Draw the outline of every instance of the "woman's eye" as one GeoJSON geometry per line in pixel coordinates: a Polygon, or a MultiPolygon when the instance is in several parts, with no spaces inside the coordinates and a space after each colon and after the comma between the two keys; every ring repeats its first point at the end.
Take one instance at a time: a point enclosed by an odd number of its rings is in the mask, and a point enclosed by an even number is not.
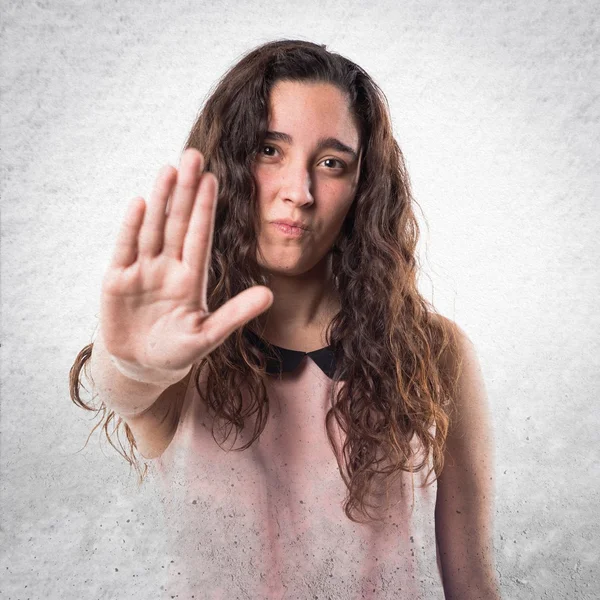
{"type": "Polygon", "coordinates": [[[343,168],[346,166],[340,160],[331,158],[328,158],[321,162],[325,163],[328,162],[333,163],[337,163],[337,167],[335,164],[330,167],[331,168],[343,168]]]}
{"type": "Polygon", "coordinates": [[[269,156],[273,156],[273,154],[269,153],[266,154],[264,153],[265,149],[275,152],[277,150],[273,147],[268,145],[263,145],[261,148],[261,153],[264,155],[269,156]]]}

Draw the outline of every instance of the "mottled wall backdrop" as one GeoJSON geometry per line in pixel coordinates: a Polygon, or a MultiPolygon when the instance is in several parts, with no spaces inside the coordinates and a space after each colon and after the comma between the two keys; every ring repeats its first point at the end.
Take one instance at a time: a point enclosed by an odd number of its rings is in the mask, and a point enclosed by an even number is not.
{"type": "Polygon", "coordinates": [[[1,384],[1,597],[12,600],[158,598],[168,562],[159,511],[151,483],[139,491],[125,462],[96,432],[84,449],[87,434],[95,422],[69,401],[68,371],[78,350],[90,341],[98,322],[100,285],[127,202],[137,195],[146,197],[161,165],[177,165],[186,135],[213,83],[250,48],[274,38],[289,37],[320,42],[354,60],[372,74],[388,96],[397,138],[407,159],[416,198],[422,208],[422,291],[447,316],[455,320],[477,345],[487,384],[496,438],[496,548],[499,577],[506,599],[590,599],[599,597],[598,561],[599,417],[597,397],[600,382],[599,253],[599,4],[593,0],[552,2],[482,1],[395,1],[209,2],[186,0],[113,2],[94,0],[2,2],[1,79],[1,291],[2,297],[1,384]]]}

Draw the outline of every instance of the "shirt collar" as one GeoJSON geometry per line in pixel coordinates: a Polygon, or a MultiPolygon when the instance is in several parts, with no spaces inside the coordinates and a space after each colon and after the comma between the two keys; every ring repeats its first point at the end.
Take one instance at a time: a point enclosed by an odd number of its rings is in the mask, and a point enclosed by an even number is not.
{"type": "Polygon", "coordinates": [[[244,333],[251,343],[265,353],[267,362],[266,367],[267,374],[277,375],[283,372],[290,372],[296,369],[305,356],[309,356],[325,374],[328,378],[333,379],[335,368],[335,354],[331,345],[314,351],[308,352],[297,351],[270,344],[271,347],[280,359],[271,357],[267,352],[268,348],[264,340],[245,327],[244,333]]]}

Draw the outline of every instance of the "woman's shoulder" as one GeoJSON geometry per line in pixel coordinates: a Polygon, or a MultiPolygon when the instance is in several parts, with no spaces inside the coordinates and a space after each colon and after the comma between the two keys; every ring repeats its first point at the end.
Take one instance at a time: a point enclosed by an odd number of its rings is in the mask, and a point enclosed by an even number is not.
{"type": "Polygon", "coordinates": [[[440,313],[434,312],[429,312],[429,321],[432,326],[441,333],[445,333],[450,340],[457,342],[464,339],[468,340],[468,337],[464,330],[454,321],[445,316],[440,313]]]}
{"type": "Polygon", "coordinates": [[[466,356],[472,356],[475,352],[473,344],[471,340],[463,328],[454,321],[439,313],[431,313],[430,314],[430,322],[432,327],[436,332],[439,338],[444,340],[439,358],[442,365],[454,371],[459,370],[466,356]]]}
{"type": "Polygon", "coordinates": [[[455,334],[459,331],[463,332],[456,322],[441,314],[437,312],[430,312],[429,314],[430,322],[435,326],[446,331],[447,333],[457,335],[455,334]]]}

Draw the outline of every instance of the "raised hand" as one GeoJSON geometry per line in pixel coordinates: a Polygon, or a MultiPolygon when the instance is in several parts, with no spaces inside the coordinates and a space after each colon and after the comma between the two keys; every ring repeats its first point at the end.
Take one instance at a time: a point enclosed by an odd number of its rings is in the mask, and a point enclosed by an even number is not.
{"type": "Polygon", "coordinates": [[[264,286],[254,286],[243,291],[212,313],[208,314],[206,292],[216,210],[218,182],[213,173],[203,173],[204,161],[202,154],[194,149],[187,149],[182,156],[179,172],[171,166],[164,167],[159,173],[148,206],[143,198],[135,198],[129,205],[117,239],[115,251],[102,283],[100,330],[105,346],[121,373],[140,381],[170,385],[183,378],[191,366],[224,342],[231,333],[269,308],[274,300],[271,290],[264,286]],[[166,208],[171,194],[171,200],[167,215],[166,208]]]}

